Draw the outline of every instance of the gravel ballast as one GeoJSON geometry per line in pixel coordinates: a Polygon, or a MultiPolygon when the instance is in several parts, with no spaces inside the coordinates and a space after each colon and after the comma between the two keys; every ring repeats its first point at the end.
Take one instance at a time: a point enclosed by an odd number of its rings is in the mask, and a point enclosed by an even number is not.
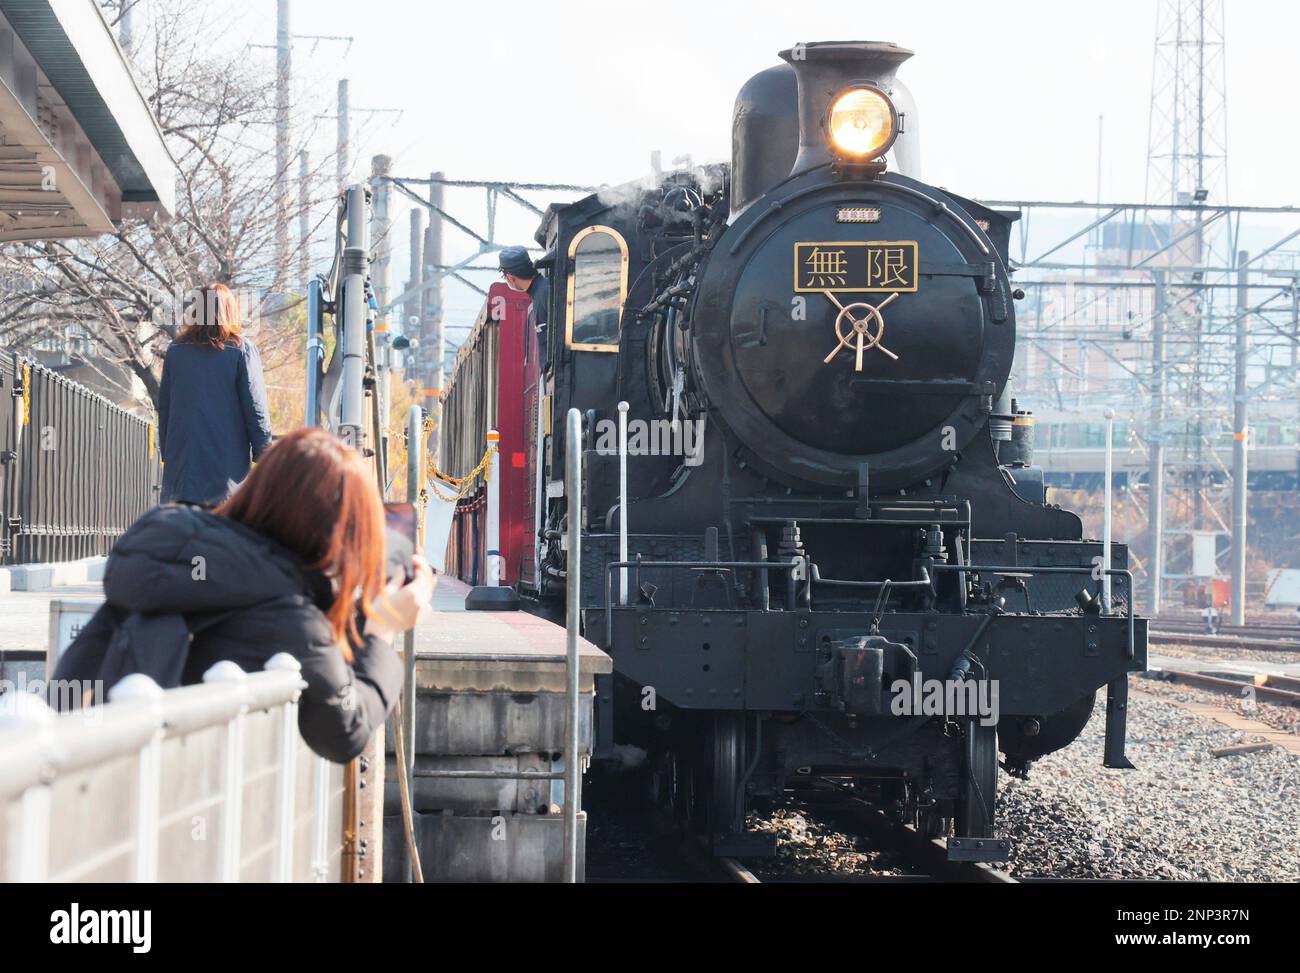
{"type": "MultiPolygon", "coordinates": [[[[1128,721],[1128,755],[1137,770],[1109,770],[1101,767],[1104,709],[1101,698],[1088,725],[1074,745],[1034,763],[1027,782],[1000,775],[999,832],[1013,839],[1011,873],[1022,876],[1240,881],[1297,881],[1300,869],[1300,759],[1278,748],[1219,759],[1212,755],[1215,748],[1253,741],[1253,737],[1157,701],[1133,696],[1128,721]]],[[[1151,683],[1135,678],[1132,686],[1147,692],[1151,683]]]]}

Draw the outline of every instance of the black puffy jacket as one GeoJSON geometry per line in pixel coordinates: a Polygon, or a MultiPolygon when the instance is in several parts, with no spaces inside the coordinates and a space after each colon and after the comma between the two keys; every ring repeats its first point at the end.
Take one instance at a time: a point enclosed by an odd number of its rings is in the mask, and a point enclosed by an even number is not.
{"type": "Polygon", "coordinates": [[[354,663],[345,660],[322,609],[331,598],[328,580],[303,570],[301,560],[275,541],[233,520],[194,507],[163,506],[147,512],[119,539],[108,559],[104,581],[105,603],[61,657],[53,677],[57,680],[102,681],[105,691],[129,673],[145,673],[164,688],[197,683],[214,663],[229,659],[248,672],[259,671],[276,653],[287,652],[299,660],[307,687],[299,702],[299,728],[306,742],[316,753],[340,763],[359,755],[399,698],[404,668],[389,642],[370,635],[353,651],[354,663]]]}

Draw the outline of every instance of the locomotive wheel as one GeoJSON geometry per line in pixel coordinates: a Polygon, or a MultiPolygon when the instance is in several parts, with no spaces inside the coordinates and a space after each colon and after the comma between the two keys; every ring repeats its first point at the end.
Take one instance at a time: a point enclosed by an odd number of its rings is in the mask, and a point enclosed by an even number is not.
{"type": "Polygon", "coordinates": [[[993,837],[998,765],[997,725],[983,726],[976,720],[971,720],[966,724],[963,758],[963,776],[956,806],[955,833],[962,837],[993,837]]]}
{"type": "Polygon", "coordinates": [[[743,755],[744,723],[741,713],[714,713],[712,739],[712,767],[708,821],[710,833],[741,831],[744,811],[740,811],[742,822],[737,821],[741,766],[743,755]]]}

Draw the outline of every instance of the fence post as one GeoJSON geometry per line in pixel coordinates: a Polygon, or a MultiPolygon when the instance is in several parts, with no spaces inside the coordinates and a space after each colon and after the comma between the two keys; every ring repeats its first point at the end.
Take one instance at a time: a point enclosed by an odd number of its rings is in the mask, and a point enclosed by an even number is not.
{"type": "MultiPolygon", "coordinates": [[[[6,858],[14,862],[7,880],[23,883],[43,883],[48,880],[49,850],[50,787],[43,785],[29,787],[21,796],[15,835],[7,828],[3,836],[8,843],[6,858]]],[[[34,731],[40,738],[35,745],[48,752],[51,746],[50,734],[57,716],[41,698],[30,693],[13,691],[0,698],[0,729],[34,731]]]]}
{"type": "Polygon", "coordinates": [[[312,880],[317,883],[324,883],[328,877],[329,836],[328,832],[330,816],[329,809],[329,790],[330,764],[324,757],[315,757],[313,775],[313,853],[311,870],[312,880]]]}
{"type": "MultiPolygon", "coordinates": [[[[241,858],[243,768],[243,716],[246,709],[246,702],[227,724],[225,748],[224,786],[225,794],[222,821],[222,851],[219,881],[227,883],[239,882],[241,858]]],[[[244,696],[243,684],[248,676],[234,662],[223,660],[213,665],[203,676],[204,684],[228,684],[231,691],[244,696]]]]}
{"type": "MultiPolygon", "coordinates": [[[[297,697],[281,706],[280,749],[275,861],[272,881],[286,883],[293,881],[293,861],[295,810],[294,801],[296,790],[296,765],[299,741],[297,710],[297,697]]],[[[272,657],[264,666],[264,670],[301,673],[301,664],[295,657],[284,651],[272,657]]]]}
{"type": "Polygon", "coordinates": [[[161,795],[161,744],[164,734],[162,706],[164,691],[151,677],[133,672],[109,689],[109,701],[115,703],[132,703],[150,707],[154,715],[156,727],[155,732],[141,748],[138,759],[135,881],[139,883],[152,883],[158,881],[161,795]]]}

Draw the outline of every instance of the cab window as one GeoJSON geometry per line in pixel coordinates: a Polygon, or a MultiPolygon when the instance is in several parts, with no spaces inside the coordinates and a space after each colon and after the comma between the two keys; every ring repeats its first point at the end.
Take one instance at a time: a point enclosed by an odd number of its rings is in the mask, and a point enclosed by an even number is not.
{"type": "Polygon", "coordinates": [[[570,269],[567,290],[567,345],[575,350],[609,352],[618,352],[622,309],[626,296],[628,265],[627,244],[617,231],[605,226],[591,226],[582,230],[573,238],[568,251],[570,269]]]}

